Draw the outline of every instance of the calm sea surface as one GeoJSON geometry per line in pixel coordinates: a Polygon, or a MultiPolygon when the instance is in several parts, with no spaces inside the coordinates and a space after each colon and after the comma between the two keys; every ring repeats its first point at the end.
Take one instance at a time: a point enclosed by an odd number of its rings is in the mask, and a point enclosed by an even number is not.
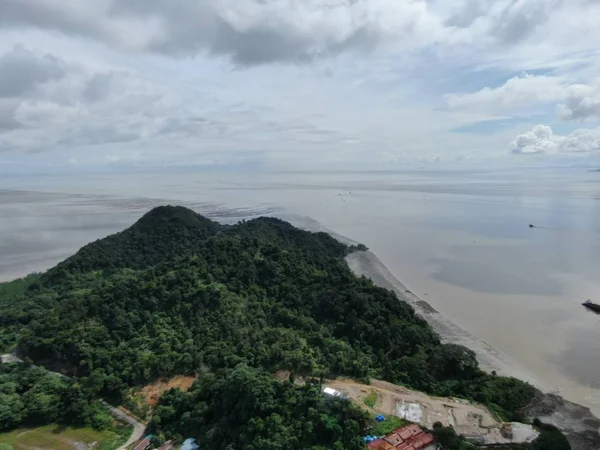
{"type": "Polygon", "coordinates": [[[517,171],[462,172],[422,171],[417,172],[221,174],[200,173],[72,176],[0,177],[0,281],[51,267],[89,241],[123,229],[158,204],[183,204],[220,221],[230,222],[259,215],[275,215],[291,219],[309,217],[336,232],[367,245],[409,289],[463,327],[505,353],[536,375],[548,389],[557,390],[567,398],[589,406],[600,416],[600,317],[580,306],[587,298],[600,302],[600,174],[583,170],[525,170],[517,171]]]}

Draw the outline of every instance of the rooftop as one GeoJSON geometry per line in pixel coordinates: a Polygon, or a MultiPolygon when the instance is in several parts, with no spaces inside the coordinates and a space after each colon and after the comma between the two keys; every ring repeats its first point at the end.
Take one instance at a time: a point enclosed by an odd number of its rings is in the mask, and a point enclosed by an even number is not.
{"type": "Polygon", "coordinates": [[[434,443],[434,439],[432,435],[425,433],[417,424],[412,424],[407,426],[398,428],[384,438],[378,439],[367,444],[367,448],[377,450],[421,450],[426,449],[434,443]]]}

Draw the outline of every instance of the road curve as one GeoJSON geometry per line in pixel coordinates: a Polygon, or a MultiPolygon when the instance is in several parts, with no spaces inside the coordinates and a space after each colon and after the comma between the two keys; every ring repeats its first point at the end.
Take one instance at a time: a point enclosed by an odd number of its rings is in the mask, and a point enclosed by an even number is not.
{"type": "MultiPolygon", "coordinates": [[[[116,419],[129,424],[133,426],[133,431],[126,443],[115,450],[124,450],[128,447],[142,438],[144,434],[146,426],[133,417],[118,409],[112,406],[103,400],[100,400],[103,405],[107,408],[116,419]]],[[[0,363],[9,363],[14,362],[19,363],[23,363],[23,360],[18,357],[15,352],[10,354],[6,354],[0,355],[0,363]]],[[[62,377],[70,378],[57,372],[48,371],[62,377]]]]}
{"type": "Polygon", "coordinates": [[[112,415],[116,418],[133,426],[133,431],[127,442],[118,448],[117,450],[124,450],[132,444],[136,442],[141,439],[144,435],[146,425],[140,422],[131,416],[130,416],[123,411],[110,405],[103,400],[102,401],[103,405],[109,409],[112,415]]]}

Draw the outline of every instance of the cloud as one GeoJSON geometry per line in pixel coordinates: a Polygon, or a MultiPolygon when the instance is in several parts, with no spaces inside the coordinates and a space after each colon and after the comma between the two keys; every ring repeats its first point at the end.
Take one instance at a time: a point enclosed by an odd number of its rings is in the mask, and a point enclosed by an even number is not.
{"type": "Polygon", "coordinates": [[[68,63],[50,54],[41,55],[20,45],[0,57],[0,151],[43,152],[63,148],[75,148],[136,141],[160,134],[176,133],[179,128],[184,134],[192,115],[177,98],[170,95],[169,90],[126,72],[118,71],[102,71],[76,63],[68,63]],[[167,117],[174,121],[167,133],[163,124],[167,117]]]}
{"type": "Polygon", "coordinates": [[[600,120],[600,81],[596,81],[593,85],[574,85],[569,87],[565,96],[564,103],[558,106],[558,111],[561,118],[565,120],[600,120]]]}
{"type": "Polygon", "coordinates": [[[562,78],[547,76],[536,76],[529,74],[525,74],[510,79],[500,86],[495,88],[487,87],[473,93],[446,94],[447,104],[453,108],[477,109],[501,111],[538,103],[552,103],[561,100],[566,94],[562,78]]]}
{"type": "Polygon", "coordinates": [[[558,13],[578,15],[583,7],[561,10],[561,0],[458,0],[451,2],[435,0],[173,0],[166,2],[159,0],[73,0],[66,2],[55,0],[3,0],[0,6],[0,26],[16,29],[28,27],[56,31],[71,35],[86,37],[129,50],[155,52],[172,56],[190,56],[205,52],[225,56],[242,65],[253,65],[277,62],[302,62],[352,51],[370,50],[379,47],[410,51],[435,46],[441,47],[471,45],[482,45],[489,50],[519,43],[546,28],[552,17],[558,13]]]}
{"type": "Polygon", "coordinates": [[[64,63],[60,60],[51,55],[39,55],[25,48],[21,45],[17,45],[9,52],[0,57],[0,98],[5,98],[16,97],[31,93],[39,86],[47,82],[60,79],[65,75],[65,70],[64,63]]]}
{"type": "Polygon", "coordinates": [[[302,61],[340,53],[349,50],[372,48],[385,43],[407,48],[422,47],[442,38],[446,29],[439,18],[430,12],[425,0],[405,0],[400,2],[388,0],[204,0],[197,1],[175,0],[166,3],[159,0],[99,0],[92,2],[81,0],[62,2],[55,0],[4,0],[0,8],[0,25],[11,28],[28,27],[56,30],[69,34],[84,36],[130,49],[155,52],[177,56],[193,55],[206,51],[213,54],[230,56],[237,63],[250,65],[281,61],[302,61]]]}
{"type": "Polygon", "coordinates": [[[522,1],[498,2],[494,2],[490,5],[493,12],[490,16],[492,18],[490,26],[490,31],[504,42],[513,43],[522,39],[533,33],[536,29],[547,22],[551,16],[551,13],[556,11],[562,0],[520,0],[522,1]],[[500,8],[493,6],[493,3],[500,4],[500,8]]]}
{"type": "Polygon", "coordinates": [[[542,125],[538,125],[528,132],[517,136],[511,145],[512,147],[511,152],[516,154],[556,153],[561,138],[554,135],[552,129],[548,126],[542,125]]]}
{"type": "Polygon", "coordinates": [[[77,159],[81,168],[98,154],[97,161],[111,162],[120,155],[136,155],[136,165],[149,159],[178,161],[244,159],[248,153],[281,166],[329,161],[378,164],[386,152],[406,161],[417,158],[451,160],[456,152],[503,153],[522,117],[556,112],[566,120],[598,120],[597,44],[600,34],[596,19],[600,3],[585,0],[195,0],[0,0],[0,76],[6,79],[0,85],[0,152],[44,153],[25,157],[44,161],[77,159]],[[454,133],[452,129],[466,129],[475,122],[479,124],[479,133],[454,133]],[[498,87],[495,82],[521,72],[498,87]],[[449,108],[440,108],[440,98],[445,98],[449,108]]]}
{"type": "Polygon", "coordinates": [[[14,101],[0,100],[0,132],[13,129],[20,127],[20,124],[15,120],[14,115],[16,108],[18,104],[14,101]]]}
{"type": "Polygon", "coordinates": [[[593,153],[600,152],[600,128],[592,129],[583,129],[577,130],[566,136],[555,135],[550,127],[545,125],[537,125],[530,131],[516,137],[511,144],[511,152],[515,154],[545,154],[568,153],[593,153]]]}
{"type": "Polygon", "coordinates": [[[28,28],[56,31],[70,35],[86,37],[128,49],[143,49],[152,35],[161,32],[156,23],[151,21],[132,20],[111,15],[111,9],[112,1],[106,0],[89,1],[83,0],[72,0],[68,2],[63,2],[59,0],[1,0],[0,5],[0,27],[7,29],[15,29],[20,30],[28,28]]]}
{"type": "Polygon", "coordinates": [[[159,0],[71,0],[67,2],[56,0],[1,0],[0,5],[0,28],[16,30],[30,29],[56,31],[66,35],[89,38],[128,51],[153,52],[171,56],[184,57],[206,53],[226,57],[241,65],[256,65],[277,62],[303,62],[350,52],[381,48],[409,52],[427,49],[442,54],[449,48],[461,52],[467,49],[480,51],[493,60],[507,57],[549,60],[550,55],[563,57],[583,48],[595,49],[594,40],[600,36],[593,14],[600,13],[600,3],[586,0],[455,0],[450,2],[441,0],[173,0],[166,2],[159,0]],[[586,33],[587,39],[581,40],[582,33],[586,33]]]}
{"type": "MultiPolygon", "coordinates": [[[[202,159],[201,154],[211,155],[211,160],[240,160],[240,152],[264,152],[280,150],[283,143],[287,152],[302,147],[334,146],[348,136],[303,118],[280,114],[277,110],[263,106],[258,108],[241,100],[239,95],[231,96],[229,89],[212,89],[215,85],[203,86],[204,93],[193,89],[178,89],[149,79],[137,73],[118,69],[101,69],[78,62],[67,62],[46,54],[42,60],[60,61],[61,77],[38,83],[33,90],[15,90],[10,98],[0,99],[0,152],[33,153],[64,153],[63,161],[73,157],[82,164],[91,159],[107,164],[122,160],[117,156],[136,153],[136,162],[142,162],[149,158],[156,160],[185,160],[202,159]],[[111,158],[102,157],[107,152],[111,158]]],[[[27,55],[34,55],[33,51],[21,46],[18,51],[27,55]]],[[[274,83],[266,82],[272,89],[274,83]]],[[[8,59],[0,55],[0,60],[8,59]]]]}
{"type": "Polygon", "coordinates": [[[508,79],[504,84],[494,88],[487,87],[473,93],[459,93],[449,94],[444,97],[450,108],[500,112],[514,112],[519,109],[530,109],[547,104],[555,104],[560,117],[565,120],[589,120],[600,119],[600,80],[593,81],[588,84],[568,84],[564,77],[525,74],[508,79]]]}
{"type": "Polygon", "coordinates": [[[110,73],[100,73],[92,76],[87,82],[83,91],[83,97],[90,102],[96,102],[104,100],[109,96],[114,78],[114,75],[110,73]]]}

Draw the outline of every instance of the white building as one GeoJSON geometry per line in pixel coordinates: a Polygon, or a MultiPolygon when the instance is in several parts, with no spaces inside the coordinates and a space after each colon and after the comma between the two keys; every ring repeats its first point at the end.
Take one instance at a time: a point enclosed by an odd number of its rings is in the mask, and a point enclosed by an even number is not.
{"type": "Polygon", "coordinates": [[[341,392],[331,388],[327,387],[326,386],[323,390],[324,394],[332,396],[337,397],[341,396],[341,392]]]}

